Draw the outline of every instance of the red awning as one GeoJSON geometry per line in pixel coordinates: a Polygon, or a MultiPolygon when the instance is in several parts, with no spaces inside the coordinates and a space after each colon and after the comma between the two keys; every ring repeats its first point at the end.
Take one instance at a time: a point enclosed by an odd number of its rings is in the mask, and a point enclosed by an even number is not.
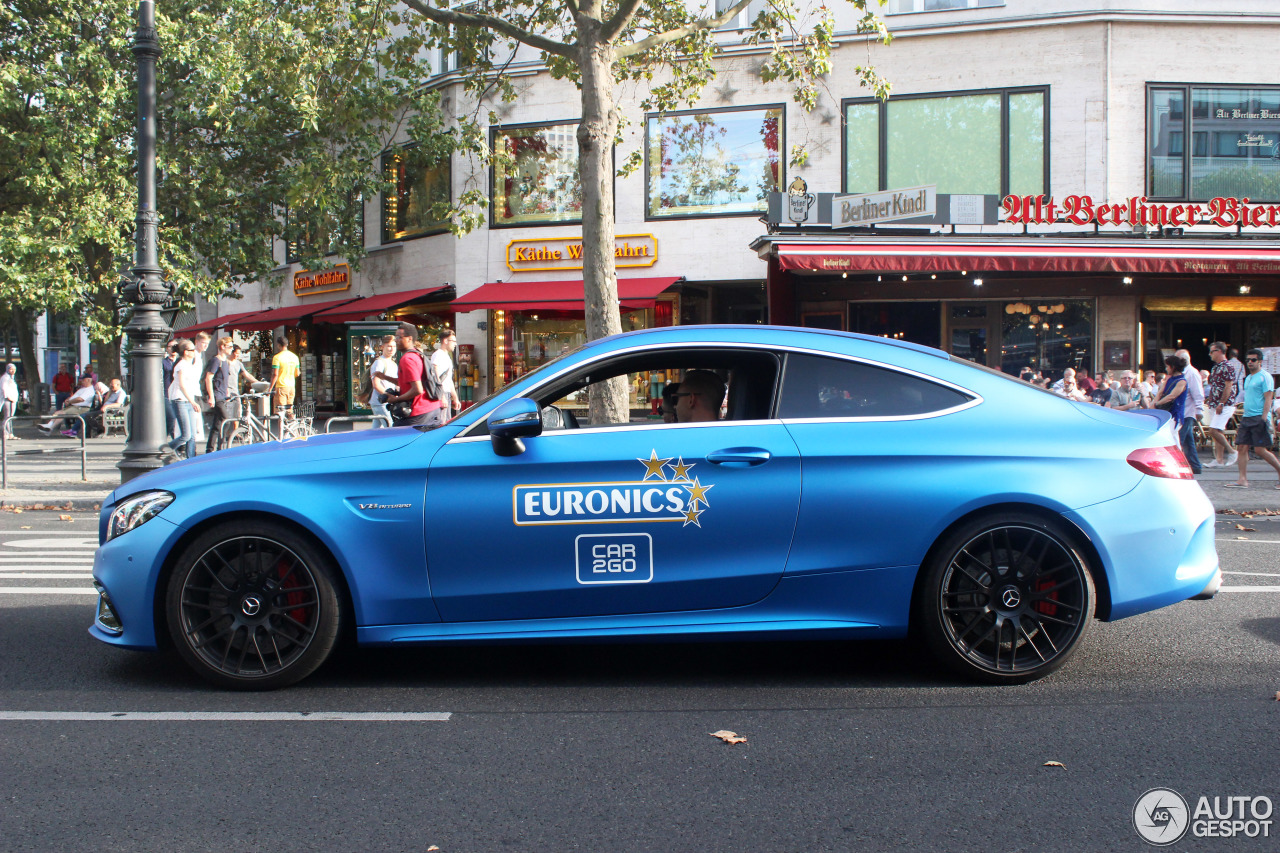
{"type": "Polygon", "coordinates": [[[243,331],[261,331],[271,329],[281,325],[291,325],[306,317],[355,301],[352,297],[322,302],[300,304],[262,312],[248,319],[237,327],[243,331]]]}
{"type": "Polygon", "coordinates": [[[312,316],[315,321],[335,324],[358,320],[373,314],[378,314],[402,305],[420,301],[433,295],[446,292],[450,288],[443,286],[437,286],[418,290],[380,294],[360,299],[332,308],[321,311],[312,316]]]}
{"type": "MultiPolygon", "coordinates": [[[[451,307],[458,313],[485,309],[518,310],[559,310],[584,311],[584,286],[581,280],[568,281],[495,282],[486,284],[456,299],[451,307]]],[[[619,278],[618,283],[620,307],[626,311],[654,307],[655,297],[677,282],[683,277],[619,278]]]]}
{"type": "Polygon", "coordinates": [[[780,268],[787,270],[834,272],[857,271],[918,272],[969,271],[1180,274],[1191,273],[1226,274],[1280,274],[1280,243],[1249,245],[1173,240],[1135,240],[992,238],[982,241],[938,240],[928,241],[909,238],[892,242],[867,241],[796,243],[776,243],[775,248],[780,268]]]}
{"type": "Polygon", "coordinates": [[[225,328],[240,329],[239,322],[253,316],[264,313],[260,310],[243,312],[222,316],[174,331],[176,335],[188,336],[202,331],[211,332],[216,329],[225,328]]]}

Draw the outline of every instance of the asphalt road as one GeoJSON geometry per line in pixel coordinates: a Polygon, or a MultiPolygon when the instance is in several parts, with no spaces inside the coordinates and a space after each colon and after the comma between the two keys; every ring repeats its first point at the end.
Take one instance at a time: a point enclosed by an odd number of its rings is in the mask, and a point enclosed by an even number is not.
{"type": "MultiPolygon", "coordinates": [[[[938,671],[904,643],[817,643],[543,646],[360,651],[343,656],[294,689],[263,695],[226,694],[204,686],[170,657],[113,650],[88,637],[93,598],[73,591],[88,586],[83,550],[97,532],[92,515],[28,512],[0,517],[0,850],[191,851],[217,850],[490,851],[1142,850],[1131,820],[1136,799],[1150,788],[1172,787],[1195,808],[1198,797],[1265,796],[1280,804],[1280,653],[1280,520],[1222,518],[1217,543],[1225,571],[1228,589],[1211,602],[1190,602],[1112,624],[1096,623],[1067,668],[1036,684],[1013,688],[972,687],[938,671]],[[364,712],[383,721],[309,719],[298,712],[364,712]],[[439,712],[446,720],[392,720],[396,712],[439,712]],[[732,746],[708,735],[724,728],[748,738],[732,746]],[[215,716],[215,712],[276,713],[277,719],[215,716]],[[21,719],[20,712],[45,712],[51,719],[21,719]],[[106,712],[94,719],[68,719],[78,712],[106,712]],[[18,591],[57,586],[59,593],[18,591]]],[[[1268,838],[1183,838],[1171,850],[1280,850],[1278,812],[1268,838]]]]}

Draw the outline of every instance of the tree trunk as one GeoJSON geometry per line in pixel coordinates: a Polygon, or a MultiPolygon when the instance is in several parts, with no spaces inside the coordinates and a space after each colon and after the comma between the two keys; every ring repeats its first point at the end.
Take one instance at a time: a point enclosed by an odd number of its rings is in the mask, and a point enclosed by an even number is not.
{"type": "MultiPolygon", "coordinates": [[[[620,333],[621,327],[614,248],[615,244],[613,148],[619,117],[615,101],[614,47],[601,39],[602,23],[584,11],[578,18],[581,74],[582,118],[577,132],[583,201],[583,272],[586,332],[588,341],[620,333]]],[[[624,376],[592,386],[589,401],[589,411],[592,424],[625,423],[629,418],[628,385],[624,376]]]]}
{"type": "Polygon", "coordinates": [[[16,306],[12,307],[12,320],[19,347],[23,371],[23,379],[33,406],[32,411],[36,409],[35,403],[37,386],[41,381],[40,365],[36,354],[34,327],[34,320],[27,309],[16,306]]]}
{"type": "MultiPolygon", "coordinates": [[[[117,336],[105,341],[95,341],[97,349],[97,359],[96,368],[101,382],[109,384],[111,379],[120,378],[120,356],[121,338],[117,336]]],[[[113,286],[99,284],[94,293],[94,304],[100,313],[111,318],[114,324],[116,313],[116,292],[113,286]]]]}

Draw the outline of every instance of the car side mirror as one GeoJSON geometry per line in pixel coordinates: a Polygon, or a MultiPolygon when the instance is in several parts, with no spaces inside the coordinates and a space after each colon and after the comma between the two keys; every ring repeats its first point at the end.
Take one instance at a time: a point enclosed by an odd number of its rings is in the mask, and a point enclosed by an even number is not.
{"type": "Polygon", "coordinates": [[[487,423],[494,452],[500,456],[514,456],[524,452],[525,448],[521,439],[540,435],[543,428],[541,409],[534,400],[527,398],[514,398],[498,406],[488,418],[487,423]]]}

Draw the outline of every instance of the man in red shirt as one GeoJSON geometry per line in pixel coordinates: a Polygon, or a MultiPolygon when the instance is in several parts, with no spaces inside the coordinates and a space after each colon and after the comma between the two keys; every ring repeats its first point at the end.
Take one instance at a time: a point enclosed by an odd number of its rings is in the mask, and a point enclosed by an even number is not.
{"type": "Polygon", "coordinates": [[[390,377],[380,373],[379,377],[386,382],[396,382],[400,393],[386,398],[388,409],[394,413],[397,402],[412,400],[412,408],[407,417],[396,417],[392,419],[395,426],[432,426],[444,423],[445,413],[439,400],[429,400],[425,392],[425,374],[427,364],[417,345],[419,334],[417,327],[410,323],[402,322],[396,329],[397,345],[401,355],[398,365],[398,377],[390,377]]]}
{"type": "Polygon", "coordinates": [[[63,408],[65,402],[75,388],[75,383],[72,377],[68,371],[67,365],[64,363],[59,366],[59,371],[53,378],[52,384],[55,395],[55,409],[59,409],[63,408]]]}

